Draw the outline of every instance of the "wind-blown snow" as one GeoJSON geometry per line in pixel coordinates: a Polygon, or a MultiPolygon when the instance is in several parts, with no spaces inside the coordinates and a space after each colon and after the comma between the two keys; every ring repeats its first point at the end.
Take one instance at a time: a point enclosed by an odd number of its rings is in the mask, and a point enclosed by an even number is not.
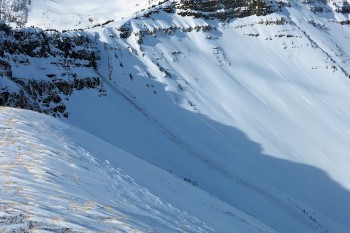
{"type": "Polygon", "coordinates": [[[0,152],[0,189],[1,193],[0,210],[0,232],[30,232],[34,230],[56,232],[104,232],[108,231],[119,232],[240,232],[244,231],[255,232],[274,232],[255,219],[244,214],[167,172],[161,170],[93,136],[53,118],[29,111],[4,108],[0,108],[0,127],[1,131],[0,152]]]}

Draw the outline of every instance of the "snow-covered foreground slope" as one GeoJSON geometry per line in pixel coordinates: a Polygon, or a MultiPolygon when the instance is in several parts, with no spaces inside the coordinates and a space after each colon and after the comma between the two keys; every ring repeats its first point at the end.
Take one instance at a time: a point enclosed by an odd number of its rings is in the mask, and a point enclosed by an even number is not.
{"type": "Polygon", "coordinates": [[[6,108],[0,108],[0,197],[0,232],[7,232],[275,232],[257,220],[244,214],[168,172],[163,171],[93,136],[51,117],[29,111],[6,108]]]}

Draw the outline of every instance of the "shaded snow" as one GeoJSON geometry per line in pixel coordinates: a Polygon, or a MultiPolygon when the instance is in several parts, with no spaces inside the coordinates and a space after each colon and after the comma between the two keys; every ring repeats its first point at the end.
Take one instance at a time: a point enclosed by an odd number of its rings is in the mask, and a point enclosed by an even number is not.
{"type": "Polygon", "coordinates": [[[73,111],[68,121],[139,157],[181,177],[186,177],[196,182],[200,188],[219,197],[230,205],[254,216],[267,225],[281,232],[345,232],[349,230],[350,193],[349,172],[349,112],[347,104],[350,100],[349,91],[349,45],[347,41],[350,36],[348,28],[319,15],[311,13],[308,6],[294,2],[293,8],[287,8],[282,12],[262,17],[253,16],[225,23],[161,13],[153,15],[148,19],[132,19],[130,23],[134,31],[145,29],[156,33],[144,36],[141,46],[136,43],[137,38],[132,34],[127,40],[111,38],[109,32],[119,33],[112,28],[96,30],[102,35],[101,40],[107,44],[99,71],[110,97],[96,100],[91,93],[73,95],[67,107],[73,111]],[[193,25],[212,25],[214,29],[210,31],[195,31],[193,25]],[[178,28],[172,34],[164,33],[170,27],[178,28]],[[321,28],[312,24],[312,19],[320,21],[321,28]],[[272,23],[285,18],[286,24],[272,23]],[[96,107],[91,110],[91,103],[97,101],[96,107]],[[113,70],[109,80],[109,65],[113,70]]]}

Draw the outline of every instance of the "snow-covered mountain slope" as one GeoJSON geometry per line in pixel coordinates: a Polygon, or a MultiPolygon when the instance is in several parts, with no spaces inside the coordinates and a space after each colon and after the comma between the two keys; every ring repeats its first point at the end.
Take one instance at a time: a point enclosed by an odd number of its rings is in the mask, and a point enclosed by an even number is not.
{"type": "Polygon", "coordinates": [[[100,71],[105,80],[107,93],[115,92],[116,97],[112,99],[99,99],[98,110],[93,113],[89,110],[94,99],[80,93],[73,96],[67,109],[81,109],[79,114],[72,114],[68,120],[138,156],[178,175],[196,181],[199,187],[219,197],[231,205],[253,215],[279,232],[313,232],[324,231],[349,232],[350,193],[349,166],[349,111],[347,105],[349,98],[349,36],[348,26],[342,26],[322,14],[310,12],[309,6],[295,2],[293,7],[285,8],[282,12],[260,17],[253,16],[226,23],[170,15],[163,12],[154,14],[149,18],[129,21],[130,35],[125,42],[116,40],[108,35],[118,32],[111,28],[101,29],[102,40],[107,43],[100,71]],[[138,142],[144,142],[148,147],[139,147],[138,142]],[[108,131],[103,125],[108,122],[108,131]],[[333,220],[341,225],[333,225],[333,220]]]}
{"type": "Polygon", "coordinates": [[[69,0],[60,0],[56,1],[52,0],[31,0],[31,5],[29,5],[29,11],[27,24],[28,26],[32,25],[46,29],[51,28],[62,30],[65,29],[69,29],[86,28],[112,20],[119,20],[123,18],[129,17],[140,10],[158,2],[157,0],[106,0],[102,2],[95,0],[78,0],[73,1],[69,0]]]}
{"type": "Polygon", "coordinates": [[[107,0],[102,2],[95,0],[88,0],[82,1],[78,0],[74,1],[66,0],[0,0],[0,18],[14,25],[25,26],[33,26],[48,29],[65,30],[91,27],[105,23],[109,21],[120,20],[131,16],[138,11],[154,6],[160,1],[156,0],[107,0]]]}
{"type": "Polygon", "coordinates": [[[97,138],[67,124],[47,116],[25,110],[19,110],[7,108],[0,108],[0,127],[1,131],[0,152],[0,191],[1,195],[0,210],[0,232],[158,232],[275,232],[257,220],[233,208],[173,175],[143,161],[97,138]]]}
{"type": "MultiPolygon", "coordinates": [[[[350,75],[349,15],[347,4],[341,1],[305,1],[285,1],[280,6],[274,5],[273,12],[266,15],[235,18],[221,9],[206,12],[206,6],[194,8],[168,2],[139,13],[137,17],[115,22],[88,30],[64,33],[22,29],[12,30],[1,38],[7,38],[6,43],[22,49],[5,49],[0,64],[2,79],[1,104],[33,109],[57,116],[67,116],[66,121],[138,157],[191,183],[198,188],[219,198],[229,206],[254,217],[277,232],[349,232],[350,193],[349,154],[350,111],[347,105],[350,99],[350,75]]],[[[240,14],[251,15],[241,7],[240,14]]]]}

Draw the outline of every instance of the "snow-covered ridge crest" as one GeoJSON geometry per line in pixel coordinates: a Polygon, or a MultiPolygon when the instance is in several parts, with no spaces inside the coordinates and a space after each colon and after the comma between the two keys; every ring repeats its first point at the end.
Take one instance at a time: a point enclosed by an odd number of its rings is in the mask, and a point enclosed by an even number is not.
{"type": "Polygon", "coordinates": [[[122,0],[108,0],[103,2],[95,0],[74,1],[66,0],[0,0],[0,18],[11,24],[14,26],[33,26],[45,29],[51,29],[64,30],[90,27],[97,24],[101,24],[107,21],[118,20],[132,16],[135,13],[150,6],[155,6],[160,0],[130,0],[126,1],[122,0]]]}
{"type": "Polygon", "coordinates": [[[274,231],[257,220],[235,209],[167,172],[161,170],[97,138],[58,120],[35,112],[0,107],[0,190],[1,194],[0,211],[0,232],[13,233],[38,231],[66,233],[112,232],[181,232],[202,233],[242,231],[276,233],[274,231]]]}
{"type": "Polygon", "coordinates": [[[32,0],[31,5],[29,5],[29,13],[28,20],[26,24],[28,26],[34,26],[46,29],[51,28],[62,30],[84,28],[92,27],[94,25],[101,24],[113,20],[117,21],[131,16],[138,11],[152,5],[158,4],[159,0],[108,0],[103,2],[96,0],[84,0],[78,1],[64,0],[54,1],[32,0]]]}
{"type": "MultiPolygon", "coordinates": [[[[0,152],[0,188],[1,192],[0,213],[0,232],[30,232],[34,230],[56,232],[100,232],[105,231],[122,232],[145,232],[153,230],[165,232],[180,232],[185,228],[192,232],[213,232],[210,228],[198,220],[164,202],[158,197],[151,194],[147,189],[136,184],[133,179],[119,169],[115,169],[108,162],[104,164],[84,149],[84,145],[72,142],[71,137],[90,139],[88,135],[54,119],[33,112],[10,109],[0,107],[0,127],[1,131],[0,152]]],[[[127,157],[132,156],[116,149],[112,150],[103,150],[107,144],[90,138],[96,147],[104,153],[101,157],[107,156],[111,153],[127,157]]]]}
{"type": "MultiPolygon", "coordinates": [[[[142,15],[150,9],[155,9],[160,5],[166,5],[167,12],[174,12],[175,8],[171,7],[176,5],[176,9],[177,13],[183,15],[208,18],[218,18],[224,20],[240,17],[244,17],[255,14],[258,15],[265,15],[273,12],[280,11],[285,7],[297,2],[297,0],[290,1],[282,0],[274,1],[259,0],[255,1],[247,0],[234,1],[218,0],[209,1],[193,0],[144,0],[138,1],[134,0],[130,1],[110,0],[106,1],[102,4],[98,1],[94,0],[82,1],[70,1],[64,0],[54,1],[50,0],[46,1],[40,0],[2,0],[0,10],[0,19],[3,19],[14,26],[30,26],[39,27],[45,29],[68,30],[89,28],[109,22],[142,15]]],[[[348,1],[316,1],[299,1],[310,6],[310,10],[314,12],[328,12],[332,11],[345,14],[349,13],[350,7],[348,1]]],[[[344,23],[349,22],[345,19],[339,20],[344,23]]]]}

